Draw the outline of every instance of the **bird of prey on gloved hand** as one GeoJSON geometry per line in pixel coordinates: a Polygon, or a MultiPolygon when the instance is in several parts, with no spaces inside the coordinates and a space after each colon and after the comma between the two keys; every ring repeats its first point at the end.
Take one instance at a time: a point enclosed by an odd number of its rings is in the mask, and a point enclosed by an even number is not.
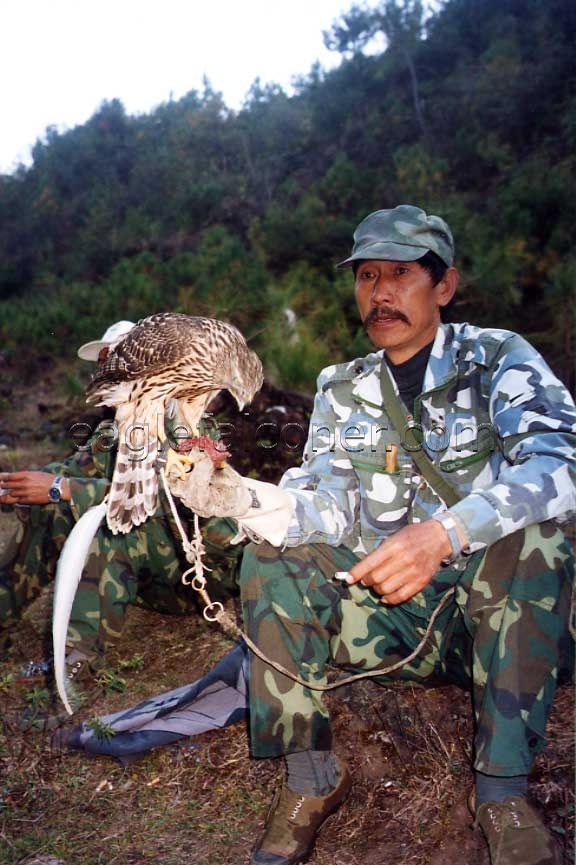
{"type": "MultiPolygon", "coordinates": [[[[170,401],[177,400],[180,422],[184,423],[192,439],[200,433],[199,423],[209,401],[221,390],[228,390],[241,409],[253,399],[263,382],[262,363],[236,327],[219,320],[174,313],[158,313],[142,320],[111,350],[87,388],[87,403],[114,407],[118,438],[117,457],[107,502],[107,524],[113,533],[124,533],[141,524],[156,511],[158,500],[158,483],[155,465],[159,453],[165,442],[164,417],[170,401]]],[[[199,441],[202,447],[209,445],[207,438],[199,441]]],[[[173,451],[169,451],[172,460],[180,458],[173,451]]],[[[214,454],[214,459],[223,459],[221,452],[214,454]]]]}

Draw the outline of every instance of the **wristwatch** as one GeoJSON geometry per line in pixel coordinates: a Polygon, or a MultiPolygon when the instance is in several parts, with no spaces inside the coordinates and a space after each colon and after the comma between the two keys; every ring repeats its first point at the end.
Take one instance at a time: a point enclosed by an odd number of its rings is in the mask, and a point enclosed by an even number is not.
{"type": "Polygon", "coordinates": [[[60,502],[62,498],[62,485],[65,478],[62,476],[56,476],[49,487],[48,494],[50,501],[56,503],[60,502]]]}
{"type": "Polygon", "coordinates": [[[456,523],[452,515],[445,511],[433,514],[432,519],[442,524],[447,533],[451,548],[451,555],[442,561],[442,565],[446,566],[454,562],[459,556],[463,549],[457,529],[456,523]]]}

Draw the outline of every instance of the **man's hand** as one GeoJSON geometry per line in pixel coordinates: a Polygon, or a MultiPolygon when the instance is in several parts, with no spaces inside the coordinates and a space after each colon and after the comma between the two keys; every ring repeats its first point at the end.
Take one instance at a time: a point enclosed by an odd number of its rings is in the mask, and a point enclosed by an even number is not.
{"type": "Polygon", "coordinates": [[[398,604],[408,600],[428,585],[440,567],[442,560],[450,555],[451,545],[444,527],[436,520],[428,520],[422,523],[406,526],[385,541],[375,550],[355,565],[350,572],[352,578],[349,583],[359,583],[371,588],[380,595],[383,603],[398,604]]]}
{"type": "MultiPolygon", "coordinates": [[[[9,473],[0,473],[0,504],[9,504],[13,505],[22,504],[26,505],[41,504],[47,504],[51,502],[48,491],[54,479],[55,475],[46,472],[25,470],[9,473]]],[[[67,501],[71,499],[68,481],[65,480],[62,485],[62,500],[67,501]]]]}

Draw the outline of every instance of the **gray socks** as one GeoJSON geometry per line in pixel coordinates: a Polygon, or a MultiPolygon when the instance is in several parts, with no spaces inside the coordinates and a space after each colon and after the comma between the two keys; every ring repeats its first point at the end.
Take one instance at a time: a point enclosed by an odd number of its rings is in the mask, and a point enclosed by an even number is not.
{"type": "Polygon", "coordinates": [[[291,791],[313,796],[325,796],[338,785],[341,773],[340,764],[335,754],[331,751],[325,751],[307,750],[286,755],[286,762],[288,771],[287,786],[291,791]]]}
{"type": "MultiPolygon", "coordinates": [[[[286,784],[291,791],[313,796],[324,796],[337,786],[341,771],[338,759],[332,751],[307,750],[286,755],[288,775],[286,784]]],[[[507,777],[488,775],[477,771],[475,775],[476,799],[476,808],[487,801],[501,801],[511,796],[526,796],[528,783],[527,774],[507,777]]]]}
{"type": "Polygon", "coordinates": [[[520,775],[507,777],[488,775],[476,771],[475,776],[476,802],[476,809],[485,802],[500,802],[510,796],[522,797],[526,796],[528,783],[527,779],[527,775],[520,775]]]}

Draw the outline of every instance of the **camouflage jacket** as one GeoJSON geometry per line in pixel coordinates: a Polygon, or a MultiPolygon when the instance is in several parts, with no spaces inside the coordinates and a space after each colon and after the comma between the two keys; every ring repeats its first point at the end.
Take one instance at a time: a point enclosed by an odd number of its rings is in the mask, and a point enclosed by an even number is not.
{"type": "MultiPolygon", "coordinates": [[[[533,347],[517,334],[504,330],[479,328],[465,323],[439,326],[424,378],[423,392],[415,401],[414,418],[426,453],[462,497],[450,510],[465,530],[473,552],[529,524],[566,517],[576,510],[574,477],[576,433],[576,410],[571,396],[533,347]]],[[[417,472],[403,430],[395,429],[383,403],[380,380],[383,351],[348,363],[331,366],[321,372],[302,467],[287,471],[279,484],[297,500],[285,542],[289,546],[310,542],[346,545],[360,555],[371,551],[386,537],[408,523],[423,522],[446,505],[417,472]]]]}
{"type": "Polygon", "coordinates": [[[98,447],[108,441],[107,427],[102,426],[97,428],[88,447],[84,447],[75,452],[61,462],[52,462],[44,467],[44,471],[64,476],[68,479],[72,498],[70,506],[76,520],[89,508],[101,502],[104,498],[108,491],[114,467],[116,452],[116,448],[98,447]]]}

